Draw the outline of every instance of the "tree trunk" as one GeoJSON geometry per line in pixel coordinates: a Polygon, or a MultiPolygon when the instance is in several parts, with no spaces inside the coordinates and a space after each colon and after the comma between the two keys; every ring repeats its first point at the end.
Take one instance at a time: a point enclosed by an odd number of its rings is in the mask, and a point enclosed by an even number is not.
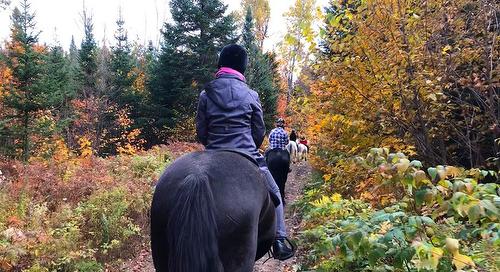
{"type": "Polygon", "coordinates": [[[29,139],[29,113],[28,111],[24,111],[23,114],[23,133],[22,137],[23,141],[23,161],[26,162],[29,160],[30,152],[29,144],[30,146],[29,139]]]}

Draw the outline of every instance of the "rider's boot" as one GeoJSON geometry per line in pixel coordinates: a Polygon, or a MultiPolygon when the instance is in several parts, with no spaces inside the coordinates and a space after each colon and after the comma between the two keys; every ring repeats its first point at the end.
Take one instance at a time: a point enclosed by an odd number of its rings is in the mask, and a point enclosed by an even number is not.
{"type": "Polygon", "coordinates": [[[295,253],[294,250],[287,245],[286,242],[287,239],[284,237],[277,237],[273,245],[273,255],[275,259],[282,260],[280,261],[286,260],[294,256],[295,253]]]}

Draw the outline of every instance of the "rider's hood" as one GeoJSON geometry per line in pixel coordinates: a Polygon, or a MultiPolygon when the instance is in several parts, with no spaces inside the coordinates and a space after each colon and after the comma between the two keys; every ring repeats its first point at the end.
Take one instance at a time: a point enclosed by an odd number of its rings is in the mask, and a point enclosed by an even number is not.
{"type": "Polygon", "coordinates": [[[244,103],[250,93],[248,87],[245,82],[242,81],[233,75],[223,75],[218,78],[212,81],[205,86],[205,90],[207,95],[209,99],[217,105],[225,110],[231,110],[239,106],[244,103]]]}

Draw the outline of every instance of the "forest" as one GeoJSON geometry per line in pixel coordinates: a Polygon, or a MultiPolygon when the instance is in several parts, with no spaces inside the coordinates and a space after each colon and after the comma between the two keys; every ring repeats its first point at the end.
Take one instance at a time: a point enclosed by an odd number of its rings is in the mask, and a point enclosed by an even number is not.
{"type": "Polygon", "coordinates": [[[199,94],[216,73],[218,53],[227,44],[238,43],[248,51],[249,61],[245,75],[248,86],[259,94],[268,131],[273,128],[277,117],[285,117],[287,130],[295,129],[310,141],[310,165],[315,169],[307,181],[300,200],[288,207],[300,218],[300,231],[296,237],[300,250],[296,265],[285,271],[500,271],[500,97],[499,64],[500,4],[494,0],[330,0],[325,7],[312,0],[291,0],[290,8],[283,15],[287,28],[281,41],[271,50],[263,45],[270,37],[269,28],[271,9],[270,0],[242,0],[239,10],[230,12],[222,0],[169,0],[171,19],[162,24],[159,47],[152,42],[144,44],[129,38],[126,18],[117,10],[111,41],[98,41],[95,34],[95,19],[85,6],[80,12],[82,41],[72,39],[68,46],[40,41],[37,14],[29,0],[21,0],[19,4],[0,0],[0,13],[11,12],[10,35],[0,46],[0,271],[127,271],[126,262],[149,250],[149,212],[154,185],[165,168],[180,155],[203,148],[196,143],[195,114],[199,94]]]}

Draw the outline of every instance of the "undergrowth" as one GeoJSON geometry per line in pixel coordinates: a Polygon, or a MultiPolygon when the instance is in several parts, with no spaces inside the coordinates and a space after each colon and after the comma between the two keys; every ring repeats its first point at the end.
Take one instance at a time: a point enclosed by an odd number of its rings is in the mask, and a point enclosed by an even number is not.
{"type": "MultiPolygon", "coordinates": [[[[500,263],[500,234],[499,212],[500,206],[499,187],[497,183],[482,183],[485,179],[494,180],[498,178],[498,172],[475,169],[464,169],[451,166],[437,166],[424,169],[422,163],[416,160],[410,161],[403,153],[389,153],[389,149],[375,148],[365,157],[352,158],[350,162],[357,171],[365,171],[356,175],[372,178],[372,182],[377,181],[374,187],[384,187],[384,190],[372,190],[370,199],[360,197],[355,199],[350,194],[340,195],[333,190],[335,180],[329,175],[323,176],[316,174],[299,205],[303,214],[303,231],[300,236],[301,244],[305,252],[300,271],[499,271],[500,263]],[[391,187],[392,193],[390,198],[380,197],[377,193],[384,192],[391,187]],[[377,199],[379,203],[373,203],[377,199]]],[[[351,188],[357,188],[354,183],[351,188]]]]}

